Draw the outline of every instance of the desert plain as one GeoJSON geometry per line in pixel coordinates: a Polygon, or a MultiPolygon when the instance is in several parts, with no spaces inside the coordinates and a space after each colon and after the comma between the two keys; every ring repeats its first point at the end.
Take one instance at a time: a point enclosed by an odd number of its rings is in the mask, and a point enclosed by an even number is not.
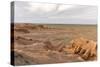
{"type": "Polygon", "coordinates": [[[23,23],[12,23],[11,26],[11,61],[13,65],[29,65],[44,64],[61,63],[75,62],[92,61],[97,60],[97,25],[89,25],[71,24],[41,24],[23,23]]]}

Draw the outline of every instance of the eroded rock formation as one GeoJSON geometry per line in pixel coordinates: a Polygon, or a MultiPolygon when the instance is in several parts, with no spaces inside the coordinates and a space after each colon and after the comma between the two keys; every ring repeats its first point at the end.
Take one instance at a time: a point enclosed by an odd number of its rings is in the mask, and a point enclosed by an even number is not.
{"type": "Polygon", "coordinates": [[[87,60],[91,58],[94,58],[94,56],[96,60],[96,55],[97,55],[96,51],[97,49],[97,45],[95,41],[91,40],[81,37],[79,38],[77,38],[71,41],[71,45],[70,46],[63,49],[63,50],[71,53],[78,54],[84,59],[87,60]]]}

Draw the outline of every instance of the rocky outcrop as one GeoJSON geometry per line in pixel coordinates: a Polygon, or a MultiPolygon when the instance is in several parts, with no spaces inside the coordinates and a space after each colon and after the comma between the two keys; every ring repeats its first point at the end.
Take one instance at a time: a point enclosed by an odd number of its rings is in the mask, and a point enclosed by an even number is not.
{"type": "MultiPolygon", "coordinates": [[[[97,53],[96,54],[97,46],[97,45],[95,41],[91,40],[81,37],[79,38],[77,38],[71,41],[71,46],[69,47],[64,48],[63,50],[71,53],[78,54],[83,58],[83,59],[88,60],[88,59],[96,57],[97,53]]],[[[95,58],[95,59],[96,59],[97,58],[95,58]]]]}

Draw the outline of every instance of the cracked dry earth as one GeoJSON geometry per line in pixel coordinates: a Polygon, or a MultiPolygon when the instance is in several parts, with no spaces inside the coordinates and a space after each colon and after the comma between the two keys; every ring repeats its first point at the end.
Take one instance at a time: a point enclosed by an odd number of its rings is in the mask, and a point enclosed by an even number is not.
{"type": "Polygon", "coordinates": [[[29,24],[22,23],[18,24],[14,24],[14,31],[12,31],[12,33],[14,32],[14,36],[11,37],[15,39],[12,42],[12,47],[11,52],[14,52],[14,57],[13,59],[14,65],[21,65],[38,64],[44,64],[59,63],[72,62],[76,62],[89,61],[96,60],[96,55],[97,55],[96,51],[97,47],[96,40],[96,26],[87,26],[71,27],[69,26],[68,28],[67,26],[64,28],[59,28],[55,27],[53,28],[51,24],[51,27],[47,25],[39,25],[29,24]],[[86,36],[87,37],[89,38],[87,40],[86,36]],[[92,34],[92,38],[91,36],[92,34]],[[84,36],[85,38],[83,38],[84,36]],[[87,46],[84,46],[85,45],[87,46]],[[89,47],[90,46],[92,47],[89,47]]]}

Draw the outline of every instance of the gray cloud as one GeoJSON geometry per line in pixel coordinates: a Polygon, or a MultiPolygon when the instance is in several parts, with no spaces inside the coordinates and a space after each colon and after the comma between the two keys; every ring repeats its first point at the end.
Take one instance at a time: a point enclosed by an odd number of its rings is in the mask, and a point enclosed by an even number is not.
{"type": "Polygon", "coordinates": [[[56,23],[71,24],[97,24],[97,7],[95,6],[91,6],[75,5],[71,5],[55,4],[40,3],[24,2],[16,1],[15,4],[15,17],[14,15],[15,22],[19,23],[17,22],[32,23],[56,23]]]}

